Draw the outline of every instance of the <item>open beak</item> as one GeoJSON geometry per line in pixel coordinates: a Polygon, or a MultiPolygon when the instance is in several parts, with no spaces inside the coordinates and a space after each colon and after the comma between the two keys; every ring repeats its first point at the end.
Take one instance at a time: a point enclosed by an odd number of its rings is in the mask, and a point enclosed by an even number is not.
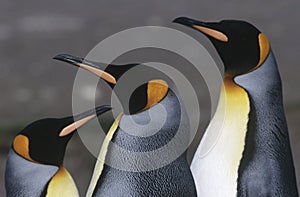
{"type": "Polygon", "coordinates": [[[102,70],[96,65],[93,63],[81,58],[66,54],[59,54],[52,58],[54,59],[66,62],[71,64],[82,68],[91,72],[108,82],[112,84],[116,84],[116,80],[115,77],[110,74],[109,73],[102,70]]]}
{"type": "Polygon", "coordinates": [[[111,106],[107,105],[102,105],[104,106],[100,106],[95,109],[92,109],[88,111],[82,113],[73,117],[74,122],[63,128],[59,134],[60,137],[63,137],[70,134],[75,131],[76,131],[76,129],[82,126],[94,118],[112,109],[111,106]]]}
{"type": "Polygon", "coordinates": [[[172,21],[175,23],[181,24],[192,28],[197,30],[205,34],[206,35],[216,39],[217,40],[224,42],[228,42],[228,37],[222,32],[216,29],[215,26],[218,24],[214,23],[208,23],[200,21],[185,17],[179,17],[172,21]]]}

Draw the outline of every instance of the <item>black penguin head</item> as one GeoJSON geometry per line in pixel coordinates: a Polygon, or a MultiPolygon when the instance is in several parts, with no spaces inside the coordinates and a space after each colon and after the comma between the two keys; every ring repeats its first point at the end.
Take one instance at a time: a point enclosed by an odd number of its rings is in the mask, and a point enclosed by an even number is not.
{"type": "Polygon", "coordinates": [[[178,17],[173,22],[185,25],[193,28],[203,33],[208,37],[215,47],[219,54],[224,64],[225,68],[225,73],[229,75],[235,76],[247,73],[252,71],[260,66],[264,62],[268,55],[270,51],[270,45],[267,37],[263,34],[255,27],[249,23],[244,21],[232,20],[224,20],[220,22],[203,22],[188,18],[184,17],[178,17]]]}
{"type": "Polygon", "coordinates": [[[78,127],[82,126],[90,120],[99,115],[111,109],[111,107],[107,106],[101,106],[96,108],[96,114],[94,114],[95,110],[90,110],[74,117],[72,116],[59,119],[52,118],[42,119],[34,122],[29,125],[22,130],[15,138],[13,143],[13,147],[14,151],[24,158],[31,161],[43,164],[54,165],[58,166],[62,165],[65,152],[67,144],[78,127]]]}
{"type": "MultiPolygon", "coordinates": [[[[151,80],[144,84],[143,84],[135,89],[130,96],[130,98],[124,98],[124,95],[118,95],[118,92],[116,92],[117,96],[119,97],[124,110],[124,114],[135,114],[144,110],[148,109],[154,105],[158,103],[167,95],[168,89],[168,85],[165,81],[161,80],[151,80]]],[[[66,62],[76,66],[80,67],[89,71],[95,74],[107,82],[113,89],[121,77],[121,76],[130,69],[141,64],[133,64],[117,65],[109,64],[106,68],[104,64],[102,69],[98,63],[94,63],[81,58],[66,54],[60,54],[56,56],[55,55],[54,59],[66,62]]],[[[127,88],[123,86],[122,88],[127,88]]]]}

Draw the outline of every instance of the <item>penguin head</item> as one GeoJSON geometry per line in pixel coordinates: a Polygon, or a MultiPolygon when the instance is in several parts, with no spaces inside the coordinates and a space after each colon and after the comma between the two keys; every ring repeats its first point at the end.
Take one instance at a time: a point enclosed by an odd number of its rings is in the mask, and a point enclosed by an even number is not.
{"type": "Polygon", "coordinates": [[[65,152],[67,144],[76,130],[78,128],[86,123],[90,120],[99,115],[111,109],[111,107],[107,106],[101,106],[96,108],[96,113],[94,109],[88,111],[73,117],[73,116],[61,118],[60,119],[54,118],[50,118],[38,120],[32,123],[23,129],[15,138],[13,144],[13,148],[15,152],[24,158],[31,161],[43,164],[60,166],[62,165],[65,152]]]}
{"type": "MultiPolygon", "coordinates": [[[[158,79],[153,79],[141,85],[135,89],[132,93],[129,98],[124,98],[123,95],[118,95],[118,91],[115,92],[120,99],[122,105],[124,110],[124,114],[132,115],[146,110],[160,102],[168,93],[168,84],[164,80],[158,79]]],[[[60,54],[56,56],[55,55],[54,59],[66,62],[89,71],[93,73],[98,76],[104,80],[114,89],[122,75],[132,68],[141,64],[134,64],[116,65],[110,64],[107,66],[103,65],[104,69],[100,65],[95,63],[81,58],[66,54],[60,54]]],[[[127,87],[122,86],[123,89],[127,87]]]]}
{"type": "Polygon", "coordinates": [[[270,45],[268,40],[266,36],[250,23],[244,21],[234,20],[224,20],[220,22],[203,22],[196,20],[184,17],[178,17],[173,22],[185,25],[199,31],[204,34],[208,37],[215,47],[223,62],[225,67],[225,73],[230,76],[235,76],[240,75],[251,72],[260,66],[266,59],[270,51],[270,45]]]}

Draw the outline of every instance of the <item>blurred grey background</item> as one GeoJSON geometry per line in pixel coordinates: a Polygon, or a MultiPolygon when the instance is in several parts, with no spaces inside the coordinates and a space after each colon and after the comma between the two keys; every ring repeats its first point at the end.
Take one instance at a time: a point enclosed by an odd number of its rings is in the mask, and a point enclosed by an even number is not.
{"type": "MultiPolygon", "coordinates": [[[[84,57],[94,46],[107,37],[122,30],[133,27],[149,25],[159,25],[174,28],[189,34],[203,44],[220,65],[220,61],[214,49],[206,38],[193,30],[171,23],[173,19],[179,16],[186,16],[207,21],[218,21],[224,19],[242,19],[253,23],[268,36],[277,59],[281,73],[284,89],[284,101],[298,180],[298,188],[300,188],[300,133],[298,129],[300,125],[300,93],[299,89],[300,77],[299,53],[300,17],[300,1],[296,0],[274,1],[269,0],[261,1],[257,0],[245,1],[229,0],[225,1],[209,0],[204,1],[188,0],[154,0],[150,1],[130,0],[89,1],[71,0],[55,0],[43,2],[28,0],[23,2],[11,0],[1,0],[0,5],[0,78],[1,97],[0,108],[0,197],[5,195],[3,182],[5,163],[5,158],[15,133],[34,120],[46,117],[61,117],[72,113],[71,103],[73,83],[76,73],[76,69],[50,59],[58,53],[68,53],[84,57]]],[[[94,158],[85,148],[82,144],[79,137],[75,136],[71,141],[68,147],[65,164],[73,176],[80,190],[81,194],[85,193],[94,164],[94,158]]],[[[208,123],[210,114],[202,113],[201,123],[198,136],[193,146],[200,140],[201,135],[208,123]]],[[[202,102],[203,110],[209,110],[210,103],[204,94],[202,102]]],[[[98,94],[106,94],[100,88],[98,94]]],[[[82,97],[87,96],[83,90],[82,97]]]]}

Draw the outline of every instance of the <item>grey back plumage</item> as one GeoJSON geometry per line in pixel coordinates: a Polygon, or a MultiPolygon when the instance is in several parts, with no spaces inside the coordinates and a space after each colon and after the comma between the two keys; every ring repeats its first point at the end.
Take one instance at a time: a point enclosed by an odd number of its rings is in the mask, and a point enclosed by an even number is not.
{"type": "Polygon", "coordinates": [[[54,175],[58,171],[58,167],[54,166],[38,164],[27,160],[15,153],[13,149],[11,149],[8,154],[7,159],[5,175],[5,181],[6,193],[7,197],[36,197],[41,196],[45,189],[49,181],[54,175]]]}
{"type": "Polygon", "coordinates": [[[118,129],[114,135],[112,141],[114,145],[110,144],[106,158],[106,163],[114,163],[114,166],[105,165],[102,173],[95,190],[92,196],[196,196],[196,192],[194,182],[186,158],[185,150],[183,151],[189,142],[189,126],[187,117],[184,111],[180,107],[180,103],[176,95],[170,89],[168,94],[160,103],[145,111],[134,115],[124,115],[121,120],[118,129]],[[141,127],[136,127],[133,132],[132,120],[137,122],[141,127]],[[177,155],[172,162],[168,162],[169,157],[173,155],[177,155]],[[161,126],[162,117],[166,113],[166,118],[161,126]],[[149,127],[143,127],[149,123],[150,119],[155,122],[150,123],[149,127]],[[172,140],[177,139],[176,135],[180,135],[180,137],[169,145],[172,140]],[[125,150],[123,155],[120,155],[120,149],[125,150]],[[144,157],[145,154],[149,154],[149,157],[144,157]],[[164,152],[166,147],[169,152],[164,152]],[[130,153],[137,153],[131,155],[130,153]]]}
{"type": "Polygon", "coordinates": [[[282,94],[282,88],[281,81],[274,55],[271,51],[269,56],[261,67],[254,71],[244,75],[236,77],[235,81],[247,91],[250,98],[251,108],[249,116],[248,130],[246,138],[246,145],[239,170],[238,187],[238,196],[274,196],[279,197],[284,196],[293,197],[298,195],[296,184],[295,172],[290,145],[287,125],[284,113],[282,94]]]}

